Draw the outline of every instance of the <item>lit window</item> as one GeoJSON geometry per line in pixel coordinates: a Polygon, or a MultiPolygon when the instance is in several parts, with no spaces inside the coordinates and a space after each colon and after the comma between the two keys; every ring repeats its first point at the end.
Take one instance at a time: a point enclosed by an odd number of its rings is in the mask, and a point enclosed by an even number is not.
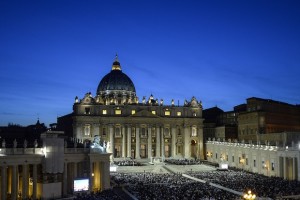
{"type": "Polygon", "coordinates": [[[133,115],[137,112],[134,110],[132,110],[131,113],[133,115]]]}
{"type": "Polygon", "coordinates": [[[177,112],[177,116],[181,116],[181,112],[177,112]]]}
{"type": "Polygon", "coordinates": [[[193,113],[193,116],[197,116],[197,114],[195,113],[193,113]]]}
{"type": "Polygon", "coordinates": [[[84,131],[84,135],[86,136],[90,136],[90,126],[88,123],[86,126],[85,124],[84,131]]]}
{"type": "Polygon", "coordinates": [[[121,110],[115,110],[115,114],[117,115],[121,115],[121,110]]]}
{"type": "Polygon", "coordinates": [[[107,110],[102,110],[102,114],[105,115],[107,114],[107,110]]]}
{"type": "Polygon", "coordinates": [[[196,137],[197,135],[197,128],[196,127],[192,127],[192,137],[196,137]]]}
{"type": "Polygon", "coordinates": [[[156,110],[155,112],[153,109],[152,114],[156,115],[156,110]]]}
{"type": "Polygon", "coordinates": [[[170,114],[171,114],[169,110],[166,110],[165,112],[165,116],[170,116],[170,114]]]}

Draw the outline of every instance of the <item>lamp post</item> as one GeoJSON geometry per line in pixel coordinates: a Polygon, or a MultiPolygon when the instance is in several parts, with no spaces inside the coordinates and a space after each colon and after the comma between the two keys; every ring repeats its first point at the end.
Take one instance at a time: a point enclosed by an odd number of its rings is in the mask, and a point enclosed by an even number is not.
{"type": "Polygon", "coordinates": [[[250,189],[248,192],[243,195],[243,198],[247,200],[255,199],[256,197],[256,196],[254,193],[253,195],[250,189]]]}

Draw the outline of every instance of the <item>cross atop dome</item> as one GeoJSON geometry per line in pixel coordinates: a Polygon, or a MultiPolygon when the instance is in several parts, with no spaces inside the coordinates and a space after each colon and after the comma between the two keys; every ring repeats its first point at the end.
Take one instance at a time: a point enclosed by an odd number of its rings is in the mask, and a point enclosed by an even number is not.
{"type": "Polygon", "coordinates": [[[118,59],[118,55],[116,53],[115,59],[112,66],[112,70],[121,70],[121,67],[118,59]]]}

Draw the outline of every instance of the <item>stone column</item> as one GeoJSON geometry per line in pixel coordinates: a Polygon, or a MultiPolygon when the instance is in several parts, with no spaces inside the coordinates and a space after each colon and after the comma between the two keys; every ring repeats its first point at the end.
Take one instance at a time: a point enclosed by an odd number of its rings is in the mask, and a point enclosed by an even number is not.
{"type": "Polygon", "coordinates": [[[18,185],[17,187],[18,182],[18,178],[17,173],[18,167],[17,165],[13,165],[12,168],[12,192],[11,196],[12,194],[12,199],[17,199],[18,189],[17,191],[18,185]]]}
{"type": "Polygon", "coordinates": [[[286,157],[283,157],[283,175],[284,177],[282,178],[287,179],[287,171],[286,164],[287,166],[286,157]]]}
{"type": "Polygon", "coordinates": [[[139,127],[136,127],[136,150],[135,155],[136,159],[140,159],[140,135],[139,130],[140,132],[139,127]]]}
{"type": "Polygon", "coordinates": [[[66,161],[64,164],[63,180],[63,195],[67,195],[68,189],[67,191],[68,181],[68,175],[67,177],[68,171],[68,164],[66,161]]]}
{"type": "Polygon", "coordinates": [[[176,155],[176,127],[172,127],[171,130],[172,137],[171,144],[171,156],[174,158],[176,155]]]}
{"type": "Polygon", "coordinates": [[[22,169],[22,199],[26,199],[28,196],[28,181],[29,183],[28,174],[28,166],[27,164],[23,164],[22,169]]]}
{"type": "Polygon", "coordinates": [[[128,126],[127,131],[127,157],[131,157],[131,128],[132,127],[128,126]]]}
{"type": "Polygon", "coordinates": [[[95,175],[93,167],[94,163],[91,159],[90,161],[90,166],[89,164],[90,168],[90,173],[88,174],[89,180],[89,189],[90,187],[89,191],[92,192],[94,188],[94,182],[93,181],[94,177],[92,175],[93,172],[95,175]]]}
{"type": "Polygon", "coordinates": [[[79,163],[75,162],[73,164],[73,176],[74,174],[73,178],[77,178],[78,175],[77,170],[77,164],[79,163]]]}
{"type": "Polygon", "coordinates": [[[156,128],[156,157],[160,157],[161,156],[160,149],[161,148],[160,141],[161,137],[160,139],[160,128],[158,125],[156,128]]]}
{"type": "Polygon", "coordinates": [[[184,126],[184,158],[190,158],[190,127],[188,126],[184,126]]]}
{"type": "Polygon", "coordinates": [[[110,145],[112,156],[113,158],[114,156],[114,136],[113,127],[111,124],[109,128],[110,140],[110,145]]]}
{"type": "Polygon", "coordinates": [[[36,199],[37,197],[37,164],[33,164],[33,192],[32,190],[33,194],[32,192],[33,199],[36,199]]]}
{"type": "Polygon", "coordinates": [[[101,186],[101,190],[109,189],[110,187],[110,179],[109,162],[101,162],[101,184],[102,182],[101,186]]]}
{"type": "Polygon", "coordinates": [[[198,153],[197,157],[200,156],[200,159],[204,159],[204,153],[205,155],[203,143],[204,142],[203,137],[203,128],[201,127],[202,128],[197,128],[197,132],[199,141],[198,144],[199,144],[198,149],[198,153]]]}
{"type": "Polygon", "coordinates": [[[293,180],[297,180],[296,168],[297,164],[296,161],[297,163],[296,157],[293,157],[292,161],[293,171],[293,180]]]}
{"type": "Polygon", "coordinates": [[[163,126],[159,129],[161,129],[161,156],[164,161],[165,154],[165,150],[164,139],[164,127],[163,126]]]}
{"type": "Polygon", "coordinates": [[[126,156],[126,130],[124,125],[122,128],[122,157],[125,158],[126,156]]]}
{"type": "Polygon", "coordinates": [[[152,128],[148,127],[148,158],[151,158],[152,156],[152,134],[151,129],[152,128]]]}
{"type": "Polygon", "coordinates": [[[2,166],[1,169],[1,198],[2,200],[6,200],[7,198],[6,199],[7,195],[6,197],[7,193],[7,168],[6,166],[2,166]]]}

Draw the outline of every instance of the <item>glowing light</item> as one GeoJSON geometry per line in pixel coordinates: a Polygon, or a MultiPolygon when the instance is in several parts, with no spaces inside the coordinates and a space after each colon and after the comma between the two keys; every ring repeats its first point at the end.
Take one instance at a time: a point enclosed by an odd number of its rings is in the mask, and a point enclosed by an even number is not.
{"type": "Polygon", "coordinates": [[[47,157],[47,150],[46,146],[41,149],[43,154],[44,154],[45,158],[47,157]]]}
{"type": "Polygon", "coordinates": [[[117,171],[117,167],[115,166],[110,166],[110,172],[116,172],[117,171]]]}
{"type": "Polygon", "coordinates": [[[254,193],[253,195],[250,189],[247,194],[246,192],[243,196],[243,198],[249,200],[257,198],[256,197],[256,196],[254,193]]]}

